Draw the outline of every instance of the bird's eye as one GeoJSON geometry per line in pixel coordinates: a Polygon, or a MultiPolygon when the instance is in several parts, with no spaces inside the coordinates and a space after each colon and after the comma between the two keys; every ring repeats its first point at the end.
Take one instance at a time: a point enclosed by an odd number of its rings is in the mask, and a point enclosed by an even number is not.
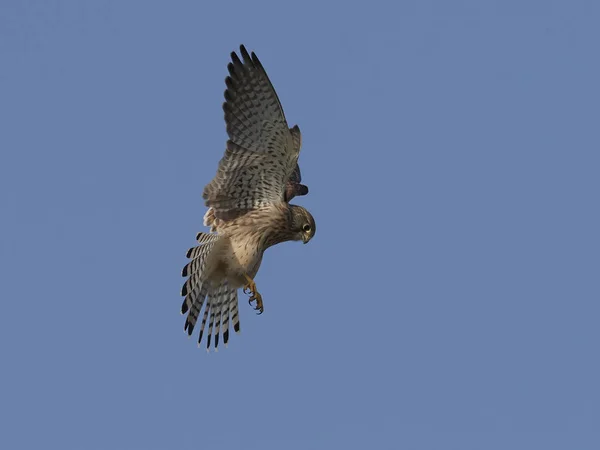
{"type": "Polygon", "coordinates": [[[306,232],[310,232],[311,228],[312,227],[308,224],[305,224],[303,227],[303,231],[306,232]]]}

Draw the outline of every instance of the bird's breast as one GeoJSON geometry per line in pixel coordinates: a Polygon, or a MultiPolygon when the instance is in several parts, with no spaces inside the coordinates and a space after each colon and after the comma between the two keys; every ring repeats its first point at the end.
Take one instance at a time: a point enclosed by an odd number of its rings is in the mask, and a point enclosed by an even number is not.
{"type": "Polygon", "coordinates": [[[260,241],[250,236],[245,236],[240,239],[236,238],[230,239],[229,250],[223,259],[224,265],[226,265],[229,273],[232,277],[242,276],[245,274],[253,278],[259,269],[262,258],[262,252],[259,247],[260,241]]]}

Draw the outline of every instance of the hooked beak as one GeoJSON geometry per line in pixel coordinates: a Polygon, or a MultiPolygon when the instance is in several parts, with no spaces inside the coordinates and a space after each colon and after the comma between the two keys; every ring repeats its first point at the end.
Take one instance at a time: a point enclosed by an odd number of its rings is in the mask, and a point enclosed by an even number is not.
{"type": "Polygon", "coordinates": [[[307,234],[303,234],[302,239],[303,243],[306,244],[309,242],[310,238],[307,234]]]}

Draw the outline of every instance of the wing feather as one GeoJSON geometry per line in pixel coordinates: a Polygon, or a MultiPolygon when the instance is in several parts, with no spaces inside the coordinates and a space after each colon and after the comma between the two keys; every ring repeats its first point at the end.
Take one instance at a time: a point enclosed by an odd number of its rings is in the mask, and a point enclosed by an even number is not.
{"type": "Polygon", "coordinates": [[[287,184],[296,169],[301,140],[298,127],[289,128],[279,99],[261,63],[254,53],[250,54],[242,45],[240,49],[241,58],[233,51],[228,68],[230,74],[226,79],[225,102],[223,106],[227,131],[229,138],[224,156],[221,160],[215,178],[205,187],[203,195],[207,206],[213,208],[215,218],[222,220],[231,220],[253,209],[269,204],[285,201],[287,184]]]}

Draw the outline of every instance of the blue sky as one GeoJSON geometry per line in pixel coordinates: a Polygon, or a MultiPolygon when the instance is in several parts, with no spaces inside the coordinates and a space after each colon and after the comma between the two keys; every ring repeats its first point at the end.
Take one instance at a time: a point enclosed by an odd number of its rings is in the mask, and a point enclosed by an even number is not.
{"type": "Polygon", "coordinates": [[[600,7],[593,1],[507,1],[308,2],[4,1],[0,5],[0,204],[2,211],[0,242],[0,347],[2,358],[0,385],[0,448],[127,449],[487,449],[600,449],[599,274],[600,64],[598,58],[600,7]],[[301,166],[311,194],[295,201],[313,213],[319,230],[311,244],[287,243],[268,250],[256,281],[265,301],[265,314],[257,317],[241,297],[241,334],[231,337],[229,348],[209,355],[184,335],[179,293],[185,253],[202,227],[202,188],[213,176],[226,139],[221,105],[229,53],[242,43],[258,54],[278,91],[290,124],[299,124],[304,136],[301,166]]]}

